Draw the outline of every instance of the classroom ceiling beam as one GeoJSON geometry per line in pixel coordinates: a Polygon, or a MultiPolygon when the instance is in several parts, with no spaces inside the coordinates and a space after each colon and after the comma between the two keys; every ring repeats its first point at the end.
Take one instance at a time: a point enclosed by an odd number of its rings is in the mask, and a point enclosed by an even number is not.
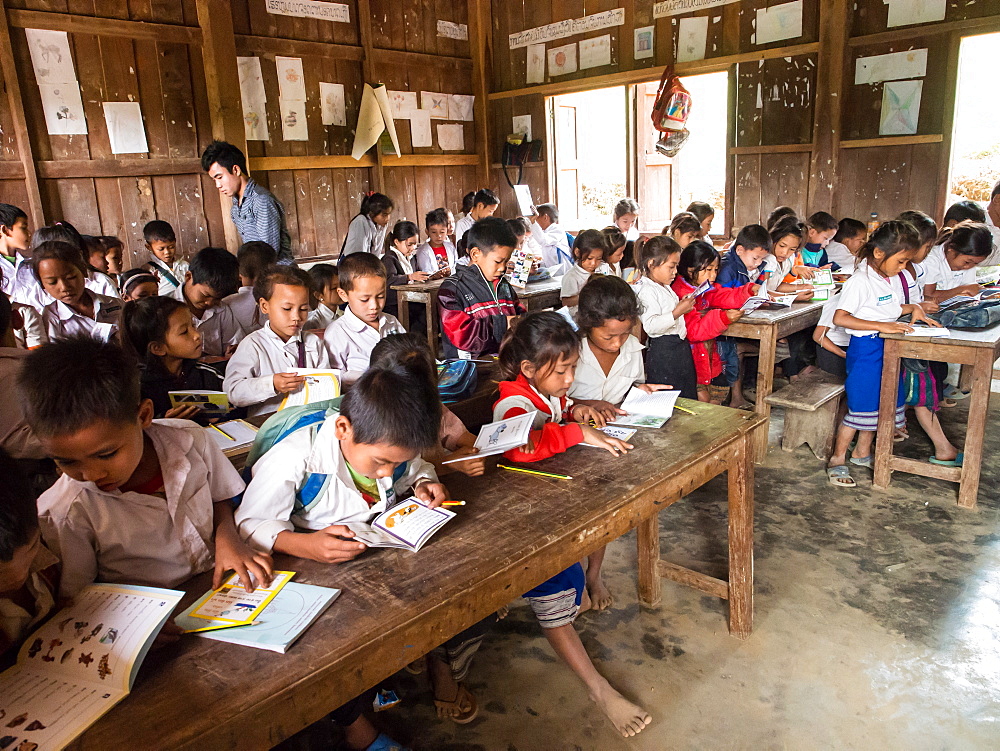
{"type": "Polygon", "coordinates": [[[114,36],[161,42],[174,42],[192,44],[200,44],[202,37],[202,30],[196,27],[119,19],[94,17],[63,13],[15,9],[8,9],[8,18],[12,27],[41,29],[102,36],[114,36]]]}
{"type": "Polygon", "coordinates": [[[241,52],[256,54],[271,53],[282,55],[314,56],[332,59],[340,59],[360,62],[365,55],[361,46],[310,41],[273,37],[235,34],[236,46],[241,52]]]}
{"type": "Polygon", "coordinates": [[[492,57],[490,47],[491,30],[489,0],[467,0],[467,11],[470,47],[472,55],[472,79],[474,96],[475,143],[477,174],[480,186],[488,185],[490,181],[490,165],[491,123],[488,108],[489,83],[492,77],[490,61],[492,57]]]}
{"type": "Polygon", "coordinates": [[[926,134],[924,135],[914,135],[868,138],[864,139],[844,140],[840,142],[840,147],[843,149],[900,146],[925,144],[940,143],[944,140],[943,134],[926,134]]]}
{"type": "Polygon", "coordinates": [[[853,11],[849,0],[819,0],[819,39],[820,49],[818,54],[812,128],[814,147],[811,157],[810,172],[807,190],[807,203],[810,211],[834,212],[834,203],[839,191],[839,162],[842,122],[842,110],[845,97],[844,81],[847,62],[847,42],[853,11]]]}

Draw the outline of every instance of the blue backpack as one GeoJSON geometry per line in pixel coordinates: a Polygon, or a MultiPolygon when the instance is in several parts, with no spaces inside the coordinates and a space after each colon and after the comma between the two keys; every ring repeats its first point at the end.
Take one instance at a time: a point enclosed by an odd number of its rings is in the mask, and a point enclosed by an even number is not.
{"type": "Polygon", "coordinates": [[[452,402],[469,397],[474,393],[478,384],[478,377],[475,363],[469,360],[449,360],[439,367],[438,388],[441,400],[445,402],[452,402]]]}

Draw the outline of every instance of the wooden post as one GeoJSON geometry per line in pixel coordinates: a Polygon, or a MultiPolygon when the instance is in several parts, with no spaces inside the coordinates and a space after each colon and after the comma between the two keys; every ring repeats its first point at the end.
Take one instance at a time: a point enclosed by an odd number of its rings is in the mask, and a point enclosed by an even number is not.
{"type": "MultiPolygon", "coordinates": [[[[373,86],[380,82],[375,71],[376,62],[373,57],[374,51],[371,10],[369,0],[358,0],[357,9],[360,39],[362,48],[362,65],[364,82],[373,86]]],[[[385,189],[384,166],[384,156],[379,142],[375,143],[376,162],[371,181],[374,190],[381,191],[385,189]]]]}
{"type": "Polygon", "coordinates": [[[753,556],[754,482],[754,466],[753,455],[755,434],[763,432],[766,436],[766,424],[762,428],[748,433],[737,443],[735,456],[731,458],[727,474],[728,490],[729,617],[730,635],[746,640],[751,634],[753,622],[753,588],[754,566],[753,556]]]}
{"type": "Polygon", "coordinates": [[[971,367],[972,377],[968,424],[964,448],[964,458],[959,486],[958,505],[970,509],[975,507],[977,500],[983,452],[983,443],[989,406],[993,363],[997,355],[996,351],[991,349],[977,349],[974,363],[971,367]]]}
{"type": "Polygon", "coordinates": [[[480,185],[490,184],[490,158],[491,132],[488,105],[491,72],[490,65],[491,30],[490,23],[490,12],[488,0],[468,0],[468,19],[469,37],[472,65],[473,91],[475,95],[474,113],[475,121],[475,148],[479,161],[477,165],[477,174],[480,185]]]}
{"type": "MultiPolygon", "coordinates": [[[[772,390],[778,333],[778,326],[768,326],[763,329],[759,342],[758,365],[758,371],[755,412],[769,420],[771,406],[767,399],[772,390]]],[[[752,454],[753,461],[761,463],[766,459],[768,443],[769,421],[755,431],[753,440],[755,447],[752,454]]]]}
{"type": "MultiPolygon", "coordinates": [[[[203,48],[202,55],[207,94],[209,104],[213,137],[234,144],[245,153],[247,149],[243,119],[232,16],[229,0],[197,0],[198,23],[202,31],[203,48]]],[[[219,193],[227,246],[232,253],[240,246],[241,238],[230,218],[232,199],[219,193]]]]}
{"type": "Polygon", "coordinates": [[[10,29],[4,0],[0,0],[0,65],[7,94],[9,110],[12,122],[20,160],[23,168],[25,185],[28,201],[27,210],[32,228],[45,225],[45,217],[39,189],[35,164],[26,121],[24,115],[24,108],[10,34],[10,29]]]}
{"type": "Polygon", "coordinates": [[[640,521],[637,527],[638,571],[638,594],[640,603],[649,607],[658,606],[662,598],[662,589],[658,569],[660,557],[659,522],[658,513],[654,513],[640,521]]]}
{"type": "Polygon", "coordinates": [[[894,441],[896,404],[899,385],[900,363],[900,340],[886,338],[884,346],[883,365],[878,418],[876,433],[874,470],[873,475],[873,488],[886,489],[890,483],[894,441]]]}
{"type": "Polygon", "coordinates": [[[819,46],[813,129],[813,146],[807,203],[810,211],[825,210],[832,213],[838,189],[838,169],[847,44],[850,29],[852,9],[847,0],[821,0],[819,7],[819,46]]]}

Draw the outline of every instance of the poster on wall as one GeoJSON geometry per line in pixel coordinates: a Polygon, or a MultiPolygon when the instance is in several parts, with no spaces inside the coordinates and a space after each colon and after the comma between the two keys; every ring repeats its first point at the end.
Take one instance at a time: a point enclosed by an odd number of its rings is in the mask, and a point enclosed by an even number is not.
{"type": "Polygon", "coordinates": [[[888,7],[888,14],[887,27],[893,27],[941,21],[945,19],[947,7],[946,0],[885,0],[888,7]]]}
{"type": "Polygon", "coordinates": [[[675,60],[679,63],[704,59],[706,54],[709,20],[708,16],[681,18],[678,27],[678,41],[675,60]]]}
{"type": "Polygon", "coordinates": [[[320,82],[321,112],[322,124],[343,126],[347,126],[346,112],[345,89],[343,84],[320,82]]]}
{"type": "Polygon", "coordinates": [[[39,84],[39,89],[47,130],[50,135],[84,135],[88,132],[79,85],[76,81],[64,84],[39,84]]]}
{"type": "Polygon", "coordinates": [[[550,77],[566,75],[577,71],[577,47],[576,43],[569,44],[554,48],[548,50],[548,69],[550,77]]]}
{"type": "Polygon", "coordinates": [[[668,17],[725,5],[737,2],[740,0],[663,0],[665,1],[653,3],[653,19],[668,17]]]}
{"type": "Polygon", "coordinates": [[[923,80],[890,81],[884,84],[879,134],[884,136],[899,135],[913,135],[917,133],[923,80]]]}
{"type": "Polygon", "coordinates": [[[653,58],[654,54],[654,42],[655,26],[649,26],[634,29],[634,60],[653,58]]]}
{"type": "Polygon", "coordinates": [[[533,44],[561,39],[576,35],[608,28],[624,25],[625,21],[625,12],[624,8],[613,9],[574,19],[569,19],[544,26],[529,29],[509,35],[509,49],[516,49],[533,44]]]}
{"type": "Polygon", "coordinates": [[[71,54],[67,32],[33,29],[25,29],[25,32],[36,80],[40,84],[76,83],[78,81],[71,54]]]}
{"type": "Polygon", "coordinates": [[[265,0],[265,8],[270,14],[346,23],[350,23],[350,11],[349,6],[345,4],[315,0],[265,0]]]}
{"type": "Polygon", "coordinates": [[[278,101],[282,128],[282,138],[286,141],[309,141],[305,102],[298,100],[288,100],[282,99],[278,101]]]}
{"type": "Polygon", "coordinates": [[[439,124],[437,128],[439,147],[445,151],[464,151],[464,126],[457,124],[439,124]]]}
{"type": "Polygon", "coordinates": [[[247,140],[269,140],[269,135],[266,110],[266,97],[259,57],[237,57],[237,64],[240,86],[243,116],[245,127],[245,136],[247,140]]]}
{"type": "Polygon", "coordinates": [[[756,20],[755,45],[762,45],[784,40],[797,38],[803,36],[803,0],[793,0],[795,1],[759,9],[756,13],[756,20]]]}
{"type": "Polygon", "coordinates": [[[606,66],[611,64],[611,35],[605,35],[594,38],[579,41],[579,68],[584,69],[606,66]]]}
{"type": "Polygon", "coordinates": [[[544,43],[539,44],[532,44],[527,47],[527,63],[526,84],[543,83],[545,78],[545,71],[546,51],[544,43]]]}
{"type": "Polygon", "coordinates": [[[148,148],[140,104],[136,102],[104,102],[103,106],[112,154],[148,153],[148,148]]]}
{"type": "Polygon", "coordinates": [[[276,56],[275,60],[279,90],[279,99],[290,101],[303,101],[307,100],[302,62],[301,58],[276,56]]]}

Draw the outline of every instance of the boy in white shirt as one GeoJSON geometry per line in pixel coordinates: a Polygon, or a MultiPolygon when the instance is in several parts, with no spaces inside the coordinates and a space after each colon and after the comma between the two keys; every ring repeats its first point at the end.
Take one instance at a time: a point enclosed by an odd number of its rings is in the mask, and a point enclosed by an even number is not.
{"type": "Polygon", "coordinates": [[[383,313],[386,297],[386,267],[377,256],[369,253],[355,253],[341,259],[338,268],[338,290],[341,297],[349,305],[346,312],[326,328],[324,338],[330,357],[331,366],[341,370],[343,382],[349,384],[357,380],[368,367],[372,349],[384,336],[406,331],[394,316],[383,313]]]}
{"type": "Polygon", "coordinates": [[[569,241],[565,230],[558,224],[559,216],[558,210],[554,204],[547,203],[535,206],[538,215],[531,220],[530,229],[532,237],[541,249],[542,253],[542,266],[550,268],[551,276],[559,276],[564,274],[573,266],[573,259],[570,250],[569,241]]]}
{"type": "Polygon", "coordinates": [[[493,216],[500,203],[499,199],[494,192],[488,189],[479,189],[472,197],[472,208],[457,223],[455,227],[456,242],[461,241],[465,234],[477,221],[486,217],[493,216]]]}
{"type": "Polygon", "coordinates": [[[189,267],[187,262],[177,258],[176,237],[173,228],[168,222],[161,220],[153,220],[144,225],[143,232],[146,249],[150,252],[151,258],[145,267],[159,279],[159,295],[171,295],[182,285],[189,267]]]}
{"type": "Polygon", "coordinates": [[[292,266],[280,266],[266,272],[254,288],[254,294],[259,297],[261,310],[268,319],[264,327],[253,332],[242,341],[228,364],[223,386],[233,405],[249,407],[250,417],[276,411],[287,394],[296,392],[304,386],[305,378],[290,371],[297,368],[329,369],[329,356],[322,340],[315,334],[303,333],[302,328],[310,312],[309,300],[312,281],[307,272],[292,266]]]}
{"type": "Polygon", "coordinates": [[[202,428],[185,420],[153,420],[153,402],[141,399],[138,372],[130,358],[117,346],[88,339],[73,339],[44,346],[26,357],[18,383],[24,397],[27,421],[47,452],[64,474],[40,499],[38,503],[45,543],[63,560],[60,596],[71,597],[93,581],[175,587],[195,575],[214,568],[213,586],[218,587],[226,571],[233,568],[243,580],[270,581],[272,567],[270,555],[255,552],[238,538],[230,500],[244,489],[239,475],[202,428]]]}
{"type": "Polygon", "coordinates": [[[237,292],[225,298],[222,304],[229,308],[236,322],[240,327],[243,337],[262,328],[267,319],[261,310],[254,295],[254,285],[277,260],[277,253],[268,243],[261,241],[253,241],[242,244],[237,253],[240,286],[237,292]]]}
{"type": "Polygon", "coordinates": [[[443,208],[438,208],[427,213],[425,219],[425,227],[428,237],[428,241],[418,246],[415,252],[414,261],[415,270],[433,274],[444,271],[446,276],[454,273],[458,260],[457,250],[454,244],[448,239],[448,212],[443,208]]]}
{"type": "Polygon", "coordinates": [[[27,216],[23,210],[11,204],[0,203],[0,290],[13,300],[16,275],[19,267],[26,262],[25,254],[30,244],[30,234],[27,221],[27,216]]]}
{"type": "Polygon", "coordinates": [[[218,357],[229,355],[243,337],[243,333],[230,308],[222,305],[222,300],[234,292],[238,284],[238,263],[234,255],[221,248],[207,247],[199,251],[192,260],[183,282],[169,296],[184,302],[188,307],[194,319],[196,328],[201,336],[204,355],[218,357]]]}

